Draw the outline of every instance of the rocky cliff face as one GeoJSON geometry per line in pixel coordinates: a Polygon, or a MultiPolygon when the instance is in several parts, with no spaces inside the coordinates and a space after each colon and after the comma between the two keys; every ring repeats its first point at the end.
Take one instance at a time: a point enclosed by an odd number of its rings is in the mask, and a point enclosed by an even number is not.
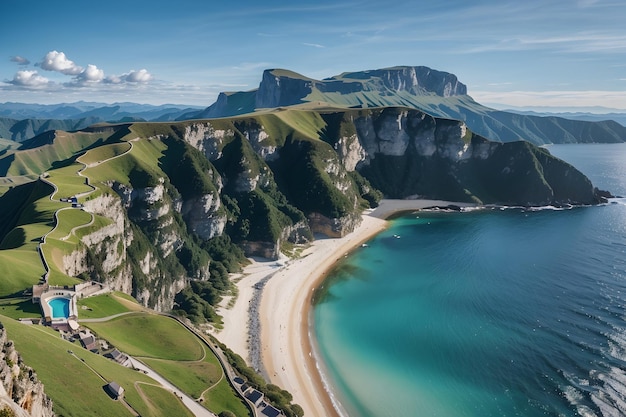
{"type": "MultiPolygon", "coordinates": [[[[463,122],[452,120],[434,118],[418,111],[388,108],[380,110],[355,112],[350,115],[362,150],[353,144],[353,152],[340,151],[344,165],[353,166],[367,178],[376,187],[390,197],[403,198],[420,196],[447,200],[532,206],[552,204],[591,204],[599,202],[599,196],[589,180],[571,166],[551,156],[548,152],[522,141],[508,143],[492,142],[472,133],[463,122]]],[[[336,147],[341,148],[341,143],[350,139],[345,137],[338,140],[336,147]]]]}
{"type": "Polygon", "coordinates": [[[163,203],[164,194],[163,185],[138,190],[118,183],[111,183],[112,188],[119,194],[104,194],[85,203],[84,208],[87,212],[110,219],[111,223],[81,238],[82,245],[62,259],[65,273],[71,276],[88,275],[93,279],[104,282],[112,288],[135,296],[140,303],[160,311],[170,311],[175,294],[185,287],[187,278],[183,275],[165,278],[157,260],[165,258],[181,245],[182,238],[173,225],[173,213],[176,203],[163,203]],[[138,258],[137,252],[129,253],[129,249],[137,244],[137,229],[132,227],[131,218],[135,221],[151,223],[155,231],[149,247],[143,247],[138,258]],[[138,281],[137,271],[141,272],[149,281],[138,281]]]}
{"type": "Polygon", "coordinates": [[[55,415],[52,408],[52,402],[45,393],[43,384],[38,380],[37,375],[34,370],[26,365],[19,354],[15,349],[13,342],[7,339],[6,331],[0,322],[0,344],[2,348],[0,355],[0,409],[7,408],[11,409],[16,417],[51,417],[55,415]]]}
{"type": "Polygon", "coordinates": [[[110,194],[105,194],[94,199],[86,201],[84,205],[85,211],[108,218],[111,222],[98,230],[84,236],[81,240],[83,244],[71,253],[63,257],[63,266],[66,274],[70,276],[78,276],[82,274],[96,275],[96,261],[98,270],[106,277],[106,283],[114,289],[131,294],[133,289],[132,274],[127,261],[127,248],[132,243],[133,235],[121,200],[110,194]],[[93,257],[97,253],[97,259],[93,257]]]}
{"type": "Polygon", "coordinates": [[[312,92],[315,81],[290,72],[283,74],[281,70],[265,70],[263,74],[262,80],[256,93],[256,108],[272,108],[289,105],[296,104],[312,92]]]}
{"type": "Polygon", "coordinates": [[[364,90],[375,91],[388,90],[397,92],[404,91],[414,95],[437,95],[443,97],[447,97],[463,95],[467,95],[467,88],[464,84],[460,82],[454,74],[436,70],[423,66],[411,66],[407,67],[396,67],[352,73],[346,73],[327,80],[340,80],[344,81],[353,80],[364,80],[364,90]]]}

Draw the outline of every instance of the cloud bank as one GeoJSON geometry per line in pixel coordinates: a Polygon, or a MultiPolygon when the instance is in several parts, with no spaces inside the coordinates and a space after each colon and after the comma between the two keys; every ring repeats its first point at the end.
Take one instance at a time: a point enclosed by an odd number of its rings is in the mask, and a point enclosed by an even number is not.
{"type": "Polygon", "coordinates": [[[6,82],[8,83],[17,86],[35,88],[41,88],[47,86],[50,82],[48,79],[38,74],[38,72],[34,70],[23,70],[17,72],[12,80],[6,82]]]}
{"type": "MultiPolygon", "coordinates": [[[[13,79],[4,81],[10,88],[21,89],[35,89],[40,90],[45,89],[58,90],[62,88],[79,88],[90,87],[95,88],[106,85],[131,86],[146,84],[154,80],[153,75],[149,73],[147,69],[133,70],[120,75],[105,75],[104,70],[93,64],[82,66],[69,59],[64,52],[54,50],[47,53],[40,62],[34,64],[41,70],[60,74],[71,78],[65,82],[59,82],[53,81],[39,74],[38,70],[21,70],[16,72],[13,79]]],[[[24,57],[16,55],[9,59],[21,66],[29,65],[30,61],[24,57]]]]}

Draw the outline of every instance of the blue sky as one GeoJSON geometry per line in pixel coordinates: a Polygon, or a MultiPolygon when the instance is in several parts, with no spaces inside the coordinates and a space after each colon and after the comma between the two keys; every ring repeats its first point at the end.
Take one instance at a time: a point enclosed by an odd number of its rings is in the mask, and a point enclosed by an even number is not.
{"type": "Polygon", "coordinates": [[[421,65],[453,73],[468,86],[468,93],[481,103],[501,107],[515,106],[604,107],[626,109],[626,3],[622,0],[549,0],[507,1],[489,0],[467,1],[446,0],[434,1],[398,0],[392,2],[372,1],[221,1],[217,2],[182,0],[173,1],[111,0],[103,2],[3,0],[0,31],[0,101],[55,103],[83,100],[108,102],[129,101],[154,104],[179,103],[209,106],[221,91],[249,90],[258,87],[264,68],[285,68],[319,79],[345,72],[380,68],[398,65],[421,65]]]}

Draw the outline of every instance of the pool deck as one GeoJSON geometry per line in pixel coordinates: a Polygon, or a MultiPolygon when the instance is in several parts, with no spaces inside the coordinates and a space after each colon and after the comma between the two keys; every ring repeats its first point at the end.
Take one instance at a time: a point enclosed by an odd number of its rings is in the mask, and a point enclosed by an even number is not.
{"type": "Polygon", "coordinates": [[[40,304],[45,321],[53,327],[64,327],[70,325],[71,320],[72,321],[76,322],[78,316],[77,311],[77,298],[76,294],[73,290],[65,289],[50,289],[50,290],[41,294],[39,304],[40,304]],[[69,300],[69,317],[53,317],[52,309],[48,303],[51,300],[56,298],[64,298],[69,300]]]}

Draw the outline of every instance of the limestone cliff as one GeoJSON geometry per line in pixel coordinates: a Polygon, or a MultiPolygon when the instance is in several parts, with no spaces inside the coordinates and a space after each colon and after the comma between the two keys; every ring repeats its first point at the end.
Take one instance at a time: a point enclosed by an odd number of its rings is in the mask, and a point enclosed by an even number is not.
{"type": "Polygon", "coordinates": [[[5,329],[0,322],[0,344],[2,348],[0,355],[0,409],[9,408],[16,417],[51,417],[55,415],[52,406],[52,402],[45,393],[43,384],[38,380],[36,372],[24,363],[20,355],[15,349],[13,342],[8,339],[5,329]]]}
{"type": "MultiPolygon", "coordinates": [[[[352,122],[361,148],[353,144],[352,151],[339,152],[345,166],[354,167],[375,186],[389,196],[395,198],[424,197],[448,200],[531,206],[554,204],[593,204],[599,202],[601,198],[588,179],[574,168],[562,161],[552,157],[549,152],[522,141],[506,143],[492,142],[471,132],[463,122],[436,118],[415,110],[386,108],[379,110],[348,112],[344,118],[349,117],[352,122]]],[[[341,149],[341,143],[348,141],[350,137],[339,137],[335,146],[341,149]]]]}

